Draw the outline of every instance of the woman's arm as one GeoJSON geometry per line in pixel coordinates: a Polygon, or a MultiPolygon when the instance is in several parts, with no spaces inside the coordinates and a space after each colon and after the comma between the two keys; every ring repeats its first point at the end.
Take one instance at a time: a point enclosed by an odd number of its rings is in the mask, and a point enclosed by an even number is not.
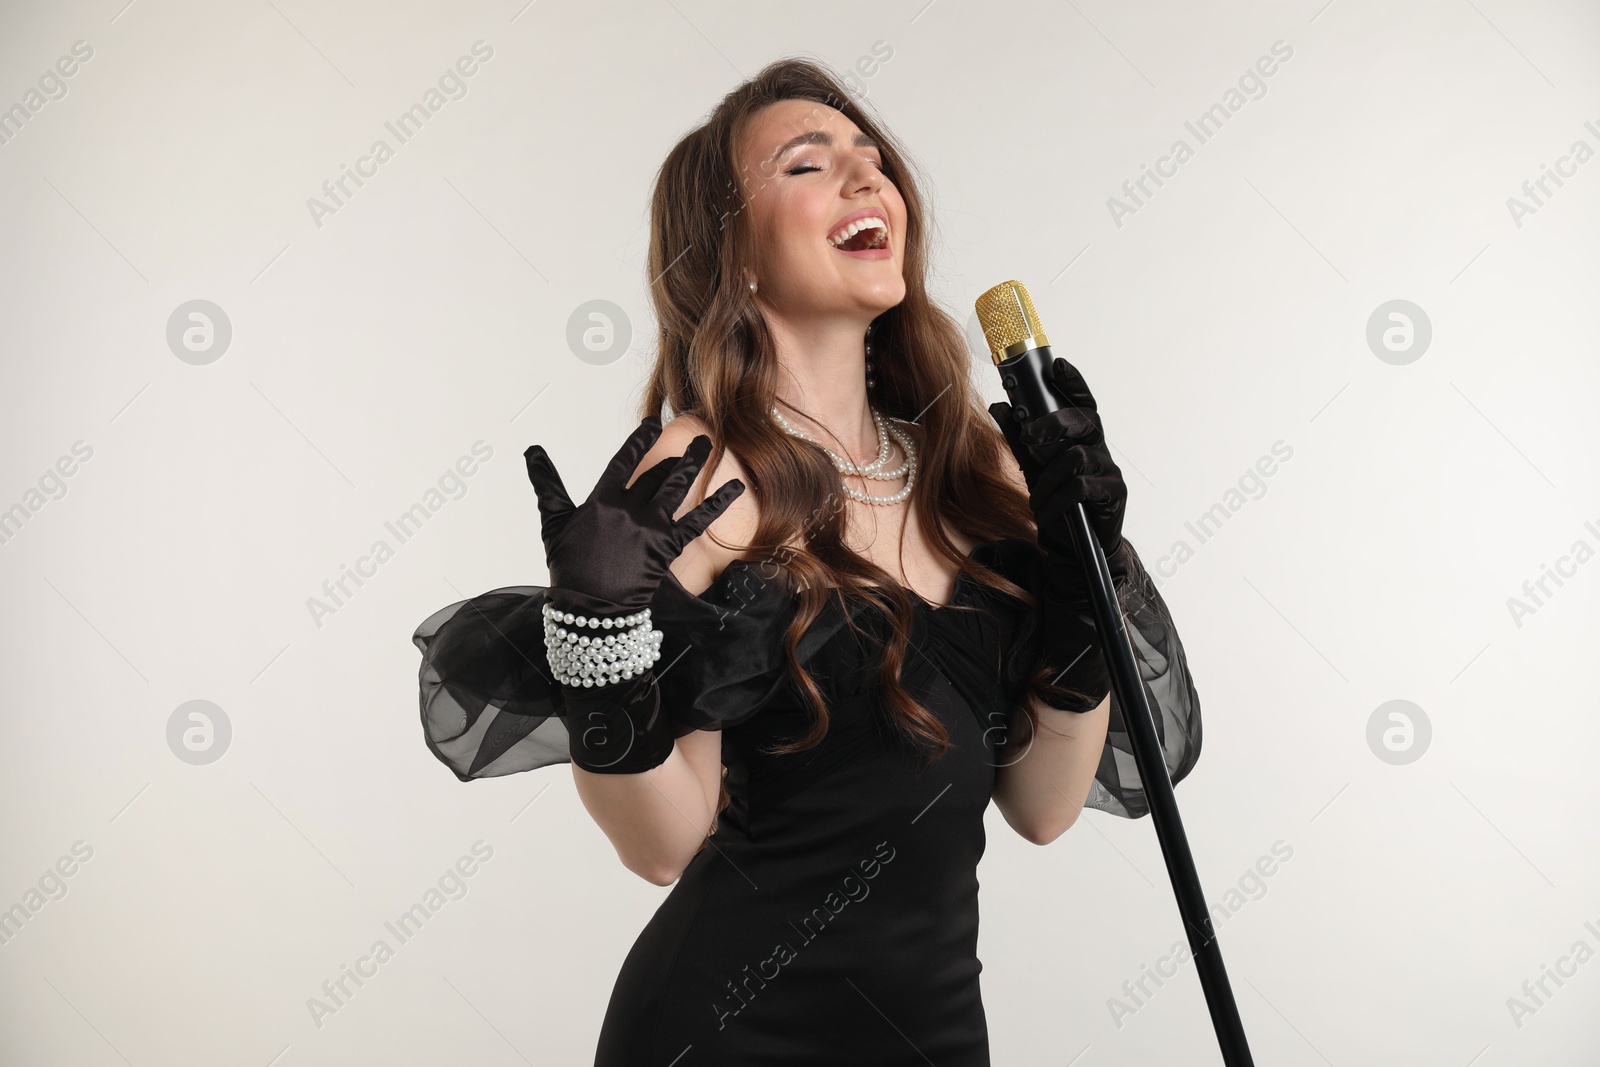
{"type": "MultiPolygon", "coordinates": [[[[1110,695],[1091,711],[1079,713],[1061,711],[1029,697],[1041,725],[1020,759],[997,770],[993,799],[1010,826],[1031,843],[1046,846],[1074,824],[1090,791],[1105,743],[1109,717],[1110,695]]],[[[1009,737],[1027,741],[1029,726],[1026,713],[1020,706],[1010,716],[1009,737]]]]}
{"type": "MultiPolygon", "coordinates": [[[[708,836],[721,792],[721,734],[714,730],[699,730],[678,738],[666,762],[650,770],[633,774],[596,774],[571,765],[580,800],[612,844],[625,868],[662,887],[676,880],[708,836]]],[[[710,541],[710,534],[736,547],[755,526],[754,500],[748,492],[742,494],[668,567],[687,592],[698,596],[710,587],[734,554],[710,541]]],[[[660,436],[637,466],[630,481],[664,459],[683,454],[692,438],[709,430],[695,416],[682,415],[664,424],[660,436]]],[[[673,518],[680,518],[704,500],[708,485],[719,485],[744,474],[731,454],[725,454],[714,472],[701,471],[673,518]]]]}
{"type": "Polygon", "coordinates": [[[719,731],[702,730],[680,737],[663,765],[637,774],[595,774],[572,765],[577,792],[587,811],[608,837],[625,867],[655,885],[665,886],[674,883],[707,836],[719,794],[721,737],[719,731]]]}
{"type": "MultiPolygon", "coordinates": [[[[1104,748],[1109,720],[1110,696],[1088,713],[1063,712],[1030,697],[1034,713],[1041,725],[1021,758],[997,770],[993,799],[1010,826],[1025,839],[1040,846],[1050,843],[1072,826],[1084,806],[1104,748]]],[[[1024,497],[1029,495],[1026,479],[1013,454],[1002,455],[1002,471],[1024,497]]],[[[1008,737],[1027,742],[1030,726],[1023,708],[1014,709],[1008,723],[1008,737]]]]}

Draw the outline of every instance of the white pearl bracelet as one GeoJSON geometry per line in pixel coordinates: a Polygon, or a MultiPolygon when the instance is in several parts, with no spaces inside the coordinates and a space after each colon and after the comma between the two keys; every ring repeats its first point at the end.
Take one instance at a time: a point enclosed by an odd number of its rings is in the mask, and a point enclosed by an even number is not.
{"type": "Polygon", "coordinates": [[[543,607],[546,655],[556,681],[563,685],[595,687],[631,679],[658,661],[663,633],[649,627],[650,609],[617,619],[600,619],[559,611],[547,603],[543,607]],[[587,636],[559,625],[556,620],[599,629],[625,629],[624,633],[587,636]]]}

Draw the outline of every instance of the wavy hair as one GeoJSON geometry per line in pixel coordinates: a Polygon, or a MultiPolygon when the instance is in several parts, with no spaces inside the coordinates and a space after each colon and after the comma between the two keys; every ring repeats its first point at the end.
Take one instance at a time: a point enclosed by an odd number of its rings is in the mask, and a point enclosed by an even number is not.
{"type": "MultiPolygon", "coordinates": [[[[905,299],[871,324],[876,379],[868,400],[886,416],[909,421],[918,446],[918,485],[908,502],[937,552],[974,578],[1035,608],[1033,594],[960,552],[946,535],[946,523],[981,542],[1015,537],[1037,544],[1034,518],[1026,496],[1001,469],[1009,447],[970,379],[971,356],[959,323],[931,300],[927,290],[929,219],[908,155],[878,119],[824,67],[807,59],[778,59],[726,95],[703,122],[676,142],[655,177],[647,274],[659,331],[658,350],[639,416],[661,415],[665,404],[676,414],[693,414],[706,424],[714,447],[702,470],[715,470],[728,449],[740,460],[760,514],[754,540],[739,551],[783,568],[800,592],[800,604],[783,640],[791,675],[816,712],[808,734],[771,750],[775,754],[811,749],[825,737],[830,716],[821,692],[797,658],[798,642],[831,597],[865,597],[891,622],[879,679],[893,724],[904,736],[932,747],[930,761],[944,755],[951,741],[940,719],[913,699],[899,682],[914,609],[909,595],[888,572],[845,547],[842,478],[822,449],[787,434],[769,418],[781,373],[774,338],[742,277],[753,266],[755,245],[739,184],[738,139],[754,112],[779,101],[802,98],[839,110],[880,145],[885,170],[906,203],[905,299]]],[[[1041,667],[1029,684],[1036,692],[1066,692],[1049,684],[1041,667]]],[[[1023,701],[1035,729],[1035,712],[1023,701]]]]}

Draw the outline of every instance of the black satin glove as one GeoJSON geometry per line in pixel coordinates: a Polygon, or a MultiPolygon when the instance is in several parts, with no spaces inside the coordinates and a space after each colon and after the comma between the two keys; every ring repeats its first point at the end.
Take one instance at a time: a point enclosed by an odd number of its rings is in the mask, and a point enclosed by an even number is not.
{"type": "Polygon", "coordinates": [[[989,409],[1024,473],[1044,561],[1038,590],[1042,640],[1040,662],[1050,665],[1053,688],[1042,694],[1045,703],[1062,710],[1084,713],[1096,707],[1110,692],[1109,673],[1101,647],[1082,559],[1068,523],[1074,504],[1082,504],[1091,530],[1105,555],[1114,583],[1127,577],[1134,565],[1131,547],[1121,535],[1128,488],[1109,451],[1095,402],[1081,374],[1064,359],[1056,356],[1051,365],[1051,383],[1065,399],[1065,407],[1019,424],[1010,403],[998,402],[989,409]]]}
{"type": "MultiPolygon", "coordinates": [[[[669,457],[640,474],[630,487],[626,481],[660,435],[662,426],[659,416],[646,417],[610,461],[584,505],[576,508],[543,447],[533,444],[524,452],[528,475],[538,495],[543,540],[550,574],[548,601],[556,610],[605,619],[626,616],[648,607],[672,563],[745,489],[742,480],[730,479],[678,522],[672,518],[711,450],[710,437],[697,434],[681,457],[669,457]]],[[[660,765],[670,755],[674,741],[652,668],[617,683],[593,687],[561,685],[572,763],[592,773],[638,773],[660,765]]]]}
{"type": "Polygon", "coordinates": [[[1066,520],[1074,503],[1082,503],[1090,526],[1108,559],[1119,549],[1128,489],[1107,445],[1096,403],[1079,371],[1059,356],[1051,364],[1051,384],[1065,400],[1065,406],[1019,425],[1010,403],[999,402],[988,407],[1022,468],[1030,493],[1030,502],[1038,525],[1040,545],[1046,552],[1068,559],[1077,559],[1078,551],[1066,520]]]}
{"type": "Polygon", "coordinates": [[[645,417],[610,461],[584,505],[575,507],[543,446],[533,444],[524,452],[528,475],[538,497],[553,605],[561,610],[601,617],[629,614],[647,608],[675,559],[745,490],[744,482],[732,478],[676,523],[672,518],[711,450],[710,437],[697,434],[682,457],[669,457],[642,473],[631,487],[626,484],[639,461],[659,437],[663,426],[658,416],[645,417]]]}

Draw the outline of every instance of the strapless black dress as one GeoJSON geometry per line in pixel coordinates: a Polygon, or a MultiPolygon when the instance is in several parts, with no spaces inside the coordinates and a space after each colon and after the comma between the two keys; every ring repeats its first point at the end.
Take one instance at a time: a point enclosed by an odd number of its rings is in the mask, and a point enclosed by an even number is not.
{"type": "MultiPolygon", "coordinates": [[[[849,617],[833,599],[801,639],[798,654],[824,694],[831,720],[819,747],[778,757],[765,750],[807,733],[813,713],[787,672],[781,641],[799,600],[775,567],[740,559],[698,598],[669,576],[652,604],[653,623],[664,635],[656,673],[677,737],[696,729],[720,729],[730,805],[632,947],[617,978],[598,1040],[595,1067],[776,1067],[780,1065],[985,1067],[990,1063],[977,948],[979,921],[977,866],[985,848],[984,818],[998,771],[1027,740],[1006,737],[1038,645],[1033,616],[1021,604],[962,572],[949,605],[937,607],[917,597],[901,680],[910,694],[945,724],[952,747],[936,761],[892,726],[877,692],[876,677],[889,622],[874,606],[852,601],[849,617]]],[[[548,682],[540,616],[544,586],[502,588],[440,610],[418,628],[423,719],[428,746],[465,781],[569,760],[558,688],[548,682]]],[[[1119,592],[1173,782],[1193,768],[1201,743],[1199,704],[1171,619],[1141,566],[1119,592]]],[[[1089,806],[1134,818],[1148,810],[1116,708],[1089,806]]],[[[971,557],[1029,589],[1039,549],[1009,538],[978,545],[971,557]]]]}

